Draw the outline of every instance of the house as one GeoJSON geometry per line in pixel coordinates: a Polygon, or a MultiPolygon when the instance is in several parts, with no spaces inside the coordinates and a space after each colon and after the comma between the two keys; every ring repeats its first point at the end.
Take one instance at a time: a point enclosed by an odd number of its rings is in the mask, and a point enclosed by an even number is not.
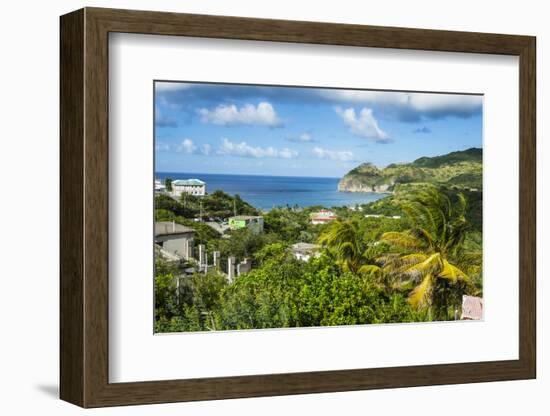
{"type": "Polygon", "coordinates": [[[262,216],[254,216],[241,215],[237,216],[229,217],[229,229],[234,230],[241,229],[246,227],[247,228],[256,234],[262,233],[264,228],[264,220],[262,216]]]}
{"type": "Polygon", "coordinates": [[[162,193],[166,192],[166,187],[159,179],[155,179],[155,182],[154,187],[155,193],[162,193]]]}
{"type": "Polygon", "coordinates": [[[301,242],[299,243],[293,244],[291,248],[293,256],[298,260],[307,262],[312,257],[318,257],[320,254],[320,246],[316,244],[306,243],[301,242]]]}
{"type": "Polygon", "coordinates": [[[176,197],[186,194],[197,196],[204,196],[206,193],[206,183],[198,179],[187,179],[183,180],[179,179],[172,181],[171,185],[172,189],[171,194],[176,197]]]}
{"type": "Polygon", "coordinates": [[[461,320],[479,320],[483,319],[483,299],[479,297],[463,295],[462,302],[462,311],[461,320]]]}
{"type": "Polygon", "coordinates": [[[310,219],[312,224],[323,224],[334,220],[338,218],[337,217],[332,211],[323,209],[323,210],[316,212],[310,214],[310,219]]]}
{"type": "Polygon", "coordinates": [[[155,243],[160,246],[162,250],[173,256],[177,256],[178,258],[188,260],[193,257],[195,230],[189,227],[178,224],[174,222],[165,221],[163,222],[155,222],[154,229],[154,235],[155,243]]]}

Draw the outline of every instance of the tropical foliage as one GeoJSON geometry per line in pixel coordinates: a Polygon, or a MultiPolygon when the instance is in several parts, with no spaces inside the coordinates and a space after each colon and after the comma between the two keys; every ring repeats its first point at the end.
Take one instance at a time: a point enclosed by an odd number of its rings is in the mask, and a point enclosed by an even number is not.
{"type": "MultiPolygon", "coordinates": [[[[275,208],[264,214],[264,233],[256,234],[246,229],[230,231],[222,235],[203,222],[198,222],[184,215],[197,207],[188,201],[171,201],[163,197],[156,197],[155,216],[158,221],[174,221],[196,229],[196,240],[221,253],[222,265],[220,270],[209,268],[208,272],[184,276],[181,271],[194,264],[174,264],[157,255],[155,281],[155,332],[164,332],[293,327],[443,320],[454,319],[460,307],[463,294],[482,295],[481,229],[471,222],[468,192],[449,192],[449,188],[425,184],[421,186],[408,185],[407,191],[385,198],[394,211],[389,217],[377,211],[378,217],[364,216],[369,210],[332,209],[338,214],[338,220],[322,225],[312,225],[308,214],[319,207],[301,210],[289,207],[275,208]],[[224,265],[228,256],[252,259],[253,269],[229,282],[224,273],[224,265]],[[290,246],[297,242],[319,243],[320,251],[307,262],[295,259],[290,246]]],[[[208,200],[203,198],[202,209],[210,215],[227,210],[240,200],[217,193],[208,200]]],[[[241,209],[249,205],[242,200],[241,209]]]]}
{"type": "Polygon", "coordinates": [[[456,203],[452,203],[448,196],[433,187],[416,193],[411,200],[403,204],[402,208],[411,222],[412,228],[403,232],[392,231],[384,233],[380,241],[390,246],[392,250],[381,258],[384,274],[389,275],[394,286],[404,288],[413,287],[408,297],[410,304],[416,308],[430,308],[436,319],[449,319],[448,307],[457,304],[461,296],[472,283],[471,278],[452,261],[461,254],[469,225],[465,217],[467,202],[463,195],[459,194],[456,203]]]}

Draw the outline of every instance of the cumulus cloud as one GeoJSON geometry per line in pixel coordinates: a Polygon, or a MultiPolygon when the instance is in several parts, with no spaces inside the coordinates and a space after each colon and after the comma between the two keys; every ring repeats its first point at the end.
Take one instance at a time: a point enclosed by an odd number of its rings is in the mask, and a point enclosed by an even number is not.
{"type": "Polygon", "coordinates": [[[357,116],[354,108],[343,109],[337,106],[334,111],[341,117],[345,125],[349,128],[350,132],[356,136],[375,140],[379,142],[387,142],[389,138],[388,134],[379,127],[371,109],[364,107],[357,116]]]}
{"type": "Polygon", "coordinates": [[[194,153],[197,149],[197,147],[191,139],[185,138],[180,144],[177,148],[177,151],[185,153],[190,154],[194,153]]]}
{"type": "Polygon", "coordinates": [[[354,160],[354,154],[350,151],[342,151],[330,150],[319,147],[315,147],[313,150],[314,155],[321,159],[327,159],[346,162],[346,161],[350,161],[354,160]]]}
{"type": "Polygon", "coordinates": [[[212,153],[212,146],[209,144],[204,144],[198,147],[190,138],[185,138],[180,144],[176,146],[176,151],[179,152],[189,154],[196,154],[208,156],[212,153]]]}
{"type": "Polygon", "coordinates": [[[282,122],[272,105],[267,102],[260,102],[256,107],[252,104],[247,104],[239,108],[235,104],[229,105],[222,104],[213,109],[202,108],[198,110],[202,122],[207,123],[226,126],[235,125],[262,125],[272,127],[282,126],[282,122]]]}
{"type": "Polygon", "coordinates": [[[243,141],[239,143],[233,142],[226,138],[222,138],[222,145],[218,148],[217,153],[221,155],[228,155],[252,158],[274,158],[291,159],[298,156],[298,152],[294,150],[287,148],[278,149],[273,147],[260,147],[252,146],[243,141]]]}

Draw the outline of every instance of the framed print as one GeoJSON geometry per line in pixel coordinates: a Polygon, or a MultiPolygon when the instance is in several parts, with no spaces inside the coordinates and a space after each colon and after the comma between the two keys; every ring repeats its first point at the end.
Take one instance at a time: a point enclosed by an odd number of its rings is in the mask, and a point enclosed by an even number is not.
{"type": "Polygon", "coordinates": [[[535,37],[90,8],[61,16],[61,335],[61,399],[85,407],[92,407],[526,379],[536,377],[535,232],[535,37]]]}

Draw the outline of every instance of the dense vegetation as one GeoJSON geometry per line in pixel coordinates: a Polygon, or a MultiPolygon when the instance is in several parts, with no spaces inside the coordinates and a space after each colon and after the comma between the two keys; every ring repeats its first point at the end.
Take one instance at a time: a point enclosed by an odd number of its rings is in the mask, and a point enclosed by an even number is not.
{"type": "Polygon", "coordinates": [[[445,155],[433,157],[422,157],[410,163],[400,164],[391,164],[381,169],[369,163],[364,163],[353,169],[344,176],[340,182],[339,189],[343,191],[393,191],[398,184],[427,183],[463,190],[480,190],[482,186],[482,149],[476,148],[471,148],[466,150],[454,152],[445,155]]]}
{"type": "Polygon", "coordinates": [[[311,225],[308,214],[320,207],[305,209],[277,208],[263,214],[265,223],[264,233],[255,234],[245,228],[221,235],[205,223],[190,218],[232,215],[234,206],[239,204],[238,213],[255,213],[255,209],[236,196],[232,197],[219,191],[200,199],[188,197],[177,202],[169,197],[157,196],[155,200],[155,215],[157,220],[172,220],[191,227],[197,231],[196,240],[207,245],[207,251],[218,250],[222,256],[222,269],[181,277],[181,269],[193,266],[193,262],[181,265],[168,262],[159,255],[156,259],[155,290],[155,332],[164,332],[336,325],[421,321],[454,319],[463,294],[482,295],[481,254],[481,227],[471,220],[481,213],[475,214],[469,196],[479,194],[426,184],[406,184],[391,196],[365,206],[363,210],[335,209],[339,219],[323,225],[311,225]],[[226,258],[230,255],[239,259],[253,258],[253,268],[230,283],[223,272],[226,258]],[[295,259],[289,247],[296,242],[318,243],[321,248],[318,256],[306,262],[295,259]],[[371,212],[382,217],[364,217],[371,212]],[[395,219],[385,215],[399,215],[395,219]]]}
{"type": "Polygon", "coordinates": [[[237,212],[242,215],[259,215],[258,210],[251,205],[242,200],[239,195],[230,196],[219,189],[211,194],[203,196],[197,196],[186,194],[182,194],[179,201],[177,201],[168,195],[160,194],[155,197],[155,209],[162,209],[173,212],[177,216],[181,216],[186,218],[209,219],[216,219],[227,218],[237,212]]]}

